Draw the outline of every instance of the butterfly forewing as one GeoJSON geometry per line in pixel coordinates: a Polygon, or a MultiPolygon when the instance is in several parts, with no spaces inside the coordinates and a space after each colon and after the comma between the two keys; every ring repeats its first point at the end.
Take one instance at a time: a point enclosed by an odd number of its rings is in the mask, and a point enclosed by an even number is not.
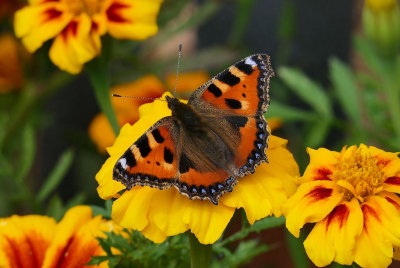
{"type": "Polygon", "coordinates": [[[258,54],[246,58],[217,75],[212,79],[193,93],[189,100],[189,104],[195,105],[200,101],[204,101],[213,105],[219,109],[226,110],[236,114],[247,115],[254,115],[264,113],[268,107],[269,101],[268,89],[269,87],[269,80],[273,73],[269,60],[269,56],[262,54],[258,54]]]}
{"type": "Polygon", "coordinates": [[[171,128],[173,128],[172,117],[165,117],[159,121],[154,125],[133,144],[123,155],[117,162],[114,168],[114,179],[121,182],[129,189],[136,185],[156,187],[162,189],[169,188],[175,183],[177,174],[177,160],[175,152],[176,148],[172,135],[171,128]]]}

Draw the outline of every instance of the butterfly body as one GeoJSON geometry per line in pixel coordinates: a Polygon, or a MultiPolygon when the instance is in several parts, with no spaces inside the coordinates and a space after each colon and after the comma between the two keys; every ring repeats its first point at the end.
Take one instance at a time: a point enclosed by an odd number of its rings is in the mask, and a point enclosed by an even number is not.
{"type": "Polygon", "coordinates": [[[191,198],[206,199],[217,205],[220,196],[226,192],[231,192],[238,179],[254,171],[259,164],[267,161],[265,150],[267,146],[269,134],[266,121],[263,115],[268,106],[269,100],[268,90],[269,86],[269,79],[273,74],[268,55],[258,54],[246,58],[219,74],[194,92],[187,103],[181,102],[178,98],[166,97],[171,116],[164,117],[143,134],[124,154],[117,162],[114,168],[113,178],[121,182],[129,189],[135,185],[148,186],[164,189],[174,186],[182,194],[191,198]]]}

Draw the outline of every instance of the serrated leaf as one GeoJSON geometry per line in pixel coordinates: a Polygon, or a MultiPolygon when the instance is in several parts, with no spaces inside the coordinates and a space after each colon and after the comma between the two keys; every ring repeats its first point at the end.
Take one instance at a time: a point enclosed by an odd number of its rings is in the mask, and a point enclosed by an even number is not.
{"type": "Polygon", "coordinates": [[[59,184],[69,169],[72,163],[74,155],[74,152],[71,150],[66,150],[61,156],[53,169],[45,181],[45,182],[41,188],[37,196],[37,199],[40,203],[44,201],[55,189],[59,184]]]}
{"type": "Polygon", "coordinates": [[[361,124],[360,108],[359,101],[357,95],[357,91],[355,79],[353,72],[351,71],[349,67],[339,60],[335,58],[331,58],[329,62],[330,70],[330,77],[334,87],[335,92],[345,113],[352,121],[357,123],[358,125],[361,124]]]}
{"type": "Polygon", "coordinates": [[[282,67],[278,69],[278,74],[286,85],[296,94],[312,107],[316,111],[321,115],[325,117],[332,117],[332,109],[330,101],[327,95],[324,90],[320,85],[313,81],[309,78],[301,71],[297,69],[286,67],[282,67]]]}
{"type": "Polygon", "coordinates": [[[284,122],[295,121],[310,121],[315,120],[316,116],[316,114],[299,109],[289,106],[280,103],[276,101],[273,101],[268,109],[268,110],[265,115],[267,118],[271,118],[276,117],[284,121],[284,122]]]}

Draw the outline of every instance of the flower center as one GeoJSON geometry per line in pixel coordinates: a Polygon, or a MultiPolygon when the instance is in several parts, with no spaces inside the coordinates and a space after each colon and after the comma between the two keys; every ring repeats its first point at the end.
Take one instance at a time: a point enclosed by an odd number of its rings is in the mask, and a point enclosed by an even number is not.
{"type": "Polygon", "coordinates": [[[65,5],[67,6],[70,12],[76,15],[78,15],[82,13],[82,12],[86,13],[90,16],[95,14],[99,12],[103,0],[64,0],[65,5]]]}
{"type": "Polygon", "coordinates": [[[354,197],[358,199],[362,202],[366,196],[372,195],[382,190],[382,183],[384,179],[384,174],[382,171],[382,165],[378,165],[378,160],[368,152],[359,148],[351,152],[347,151],[343,152],[335,168],[335,172],[330,177],[342,187],[345,193],[345,198],[349,200],[354,197]]]}

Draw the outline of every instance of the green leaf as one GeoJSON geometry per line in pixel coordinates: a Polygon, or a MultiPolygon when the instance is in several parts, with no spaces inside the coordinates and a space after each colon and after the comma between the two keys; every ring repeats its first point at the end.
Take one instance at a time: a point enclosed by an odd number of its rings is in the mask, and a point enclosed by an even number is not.
{"type": "Polygon", "coordinates": [[[320,85],[313,81],[309,78],[301,71],[297,69],[286,67],[281,67],[278,71],[279,75],[284,82],[290,89],[312,107],[316,111],[321,115],[325,117],[332,117],[332,110],[330,101],[327,95],[324,90],[320,85]]]}
{"type": "Polygon", "coordinates": [[[322,118],[313,123],[309,130],[307,131],[307,135],[305,141],[305,145],[312,148],[316,148],[323,144],[328,134],[331,124],[331,120],[322,118]]]}
{"type": "Polygon", "coordinates": [[[373,45],[365,39],[359,36],[355,36],[354,40],[354,44],[355,46],[357,51],[361,54],[362,58],[365,62],[369,68],[370,68],[381,77],[385,77],[387,74],[387,72],[383,62],[382,62],[380,58],[376,53],[375,49],[371,46],[373,45]]]}
{"type": "Polygon", "coordinates": [[[302,240],[295,237],[287,231],[286,240],[287,244],[291,257],[291,258],[294,263],[296,268],[309,268],[309,262],[308,258],[304,249],[303,242],[302,240]]]}
{"type": "Polygon", "coordinates": [[[334,88],[339,100],[342,107],[347,116],[359,125],[361,124],[360,120],[361,120],[359,100],[357,95],[357,91],[355,79],[354,75],[350,68],[339,60],[335,58],[331,58],[329,62],[330,68],[330,77],[332,81],[334,88]]]}
{"type": "Polygon", "coordinates": [[[99,215],[101,215],[106,218],[111,218],[112,204],[112,200],[106,200],[105,203],[105,208],[99,206],[93,205],[91,205],[91,206],[94,216],[99,215]]]}
{"type": "Polygon", "coordinates": [[[285,218],[282,216],[278,218],[271,216],[272,217],[267,217],[258,221],[257,221],[252,225],[250,227],[251,231],[260,232],[260,231],[272,228],[278,227],[284,224],[285,222],[285,218]]]}
{"type": "Polygon", "coordinates": [[[16,171],[15,179],[19,181],[22,181],[26,176],[29,171],[30,170],[33,163],[35,152],[35,142],[34,131],[31,125],[26,125],[23,129],[21,144],[22,149],[21,160],[20,165],[19,163],[18,168],[16,171]]]}
{"type": "Polygon", "coordinates": [[[69,169],[73,161],[74,156],[74,152],[70,149],[64,152],[61,156],[56,165],[49,175],[44,184],[41,188],[37,196],[37,200],[38,200],[40,204],[42,202],[52,193],[59,184],[69,169]]]}
{"type": "Polygon", "coordinates": [[[118,135],[120,127],[113,108],[111,103],[110,84],[108,72],[108,57],[110,46],[106,46],[106,42],[103,46],[102,53],[101,57],[98,57],[89,62],[85,65],[85,69],[87,73],[93,88],[97,102],[100,106],[101,110],[106,116],[115,134],[118,135]]]}
{"type": "Polygon", "coordinates": [[[271,118],[276,117],[284,121],[284,122],[295,121],[310,121],[315,120],[316,116],[316,114],[289,106],[283,104],[276,101],[273,101],[268,109],[267,113],[265,114],[267,118],[271,118]]]}
{"type": "Polygon", "coordinates": [[[285,220],[284,217],[277,218],[273,217],[267,217],[263,219],[255,222],[254,224],[242,229],[229,237],[217,243],[221,246],[224,246],[235,241],[243,239],[248,236],[251,232],[259,232],[266,229],[277,227],[283,224],[284,224],[285,220]]]}
{"type": "Polygon", "coordinates": [[[46,213],[47,215],[52,217],[58,221],[59,220],[62,218],[66,210],[65,209],[62,202],[60,197],[58,195],[54,195],[50,200],[46,209],[46,213]]]}

